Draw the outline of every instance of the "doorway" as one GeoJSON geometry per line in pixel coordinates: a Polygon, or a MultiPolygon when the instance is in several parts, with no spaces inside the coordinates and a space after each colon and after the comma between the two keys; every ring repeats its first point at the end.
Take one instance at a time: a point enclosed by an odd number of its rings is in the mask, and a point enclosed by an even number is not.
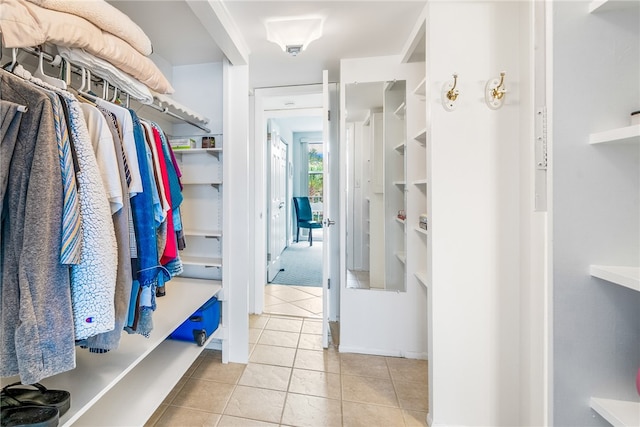
{"type": "Polygon", "coordinates": [[[297,227],[297,212],[292,201],[294,197],[308,198],[313,221],[322,225],[323,209],[323,155],[322,124],[320,115],[300,116],[288,116],[283,112],[284,117],[269,118],[267,127],[268,165],[267,177],[268,187],[267,205],[269,221],[267,232],[268,247],[267,258],[268,265],[267,280],[264,289],[264,312],[268,314],[305,317],[321,319],[323,310],[322,301],[323,228],[309,229],[297,227]]]}
{"type": "MultiPolygon", "coordinates": [[[[250,196],[250,200],[254,200],[255,221],[251,226],[255,241],[254,264],[254,280],[250,290],[250,305],[254,313],[264,313],[267,301],[265,297],[265,287],[269,285],[266,266],[268,217],[266,212],[267,200],[267,189],[266,185],[269,158],[267,155],[266,132],[268,120],[275,120],[280,126],[280,137],[289,143],[289,159],[287,172],[292,178],[287,199],[290,207],[288,213],[290,218],[287,228],[288,245],[294,246],[296,230],[293,223],[295,218],[291,197],[301,195],[308,196],[309,166],[294,168],[294,164],[301,165],[303,156],[308,162],[309,152],[301,149],[306,142],[306,148],[322,140],[324,125],[328,115],[324,110],[324,105],[331,105],[331,109],[337,112],[337,84],[328,84],[256,89],[253,97],[255,117],[254,151],[252,151],[253,177],[255,198],[250,196]],[[296,127],[312,119],[316,121],[316,127],[311,129],[296,127]],[[329,87],[327,93],[330,101],[325,102],[323,88],[329,87]],[[309,132],[319,131],[314,135],[309,132]]],[[[339,307],[338,304],[339,230],[339,224],[328,229],[313,229],[313,249],[320,248],[320,242],[331,254],[322,256],[333,266],[328,280],[323,285],[323,296],[330,301],[322,312],[326,314],[325,319],[336,320],[339,307]],[[333,238],[332,245],[325,245],[327,233],[333,238]],[[328,289],[329,282],[334,284],[328,289]]],[[[328,139],[334,161],[330,169],[333,176],[338,176],[339,154],[336,122],[328,139]]],[[[331,219],[338,216],[338,191],[336,187],[340,183],[336,180],[332,184],[334,202],[331,206],[331,219]]],[[[298,244],[309,246],[306,231],[302,231],[298,244]]],[[[323,181],[323,208],[327,209],[325,189],[323,181]]],[[[304,287],[303,292],[319,292],[311,287],[304,287]]],[[[318,218],[325,220],[325,213],[318,218]]]]}

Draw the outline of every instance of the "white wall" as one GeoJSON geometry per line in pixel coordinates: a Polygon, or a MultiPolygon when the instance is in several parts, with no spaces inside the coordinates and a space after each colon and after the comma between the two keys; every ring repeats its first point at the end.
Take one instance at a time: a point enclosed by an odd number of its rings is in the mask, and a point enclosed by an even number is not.
{"type": "Polygon", "coordinates": [[[520,181],[520,150],[531,141],[520,140],[521,79],[519,57],[519,33],[527,30],[527,22],[521,22],[518,2],[438,2],[429,3],[427,30],[428,121],[430,125],[428,163],[430,171],[431,222],[429,226],[432,241],[430,295],[432,341],[430,347],[430,415],[435,425],[456,425],[511,426],[519,424],[519,352],[520,250],[519,219],[520,181]],[[491,111],[484,102],[485,83],[505,70],[507,93],[503,109],[491,111]],[[443,84],[451,80],[454,72],[458,73],[459,98],[456,111],[448,112],[443,109],[440,97],[443,84]]]}
{"type": "Polygon", "coordinates": [[[248,83],[248,66],[232,66],[227,62],[222,64],[225,84],[224,98],[224,132],[227,139],[224,149],[223,207],[224,211],[223,244],[223,264],[224,297],[227,301],[226,307],[227,313],[223,311],[222,316],[226,320],[227,338],[222,344],[227,346],[228,361],[239,363],[248,363],[248,289],[252,279],[250,271],[246,266],[249,253],[249,241],[248,224],[250,220],[250,208],[249,191],[252,184],[249,180],[249,141],[247,120],[249,116],[248,83]]]}
{"type": "MultiPolygon", "coordinates": [[[[549,230],[547,210],[541,208],[537,210],[532,190],[541,196],[548,190],[548,175],[543,172],[531,167],[535,162],[535,145],[524,143],[520,152],[520,172],[521,188],[527,191],[520,191],[520,235],[521,239],[520,292],[520,426],[534,426],[549,425],[550,374],[547,363],[549,358],[550,326],[548,315],[549,291],[550,287],[548,261],[549,230]],[[541,178],[536,189],[536,174],[541,178]]],[[[520,7],[520,22],[529,24],[523,26],[526,30],[520,33],[520,137],[520,142],[532,141],[537,113],[531,109],[546,106],[545,81],[545,17],[544,2],[528,2],[527,6],[520,7]],[[540,51],[537,62],[531,55],[535,45],[540,51]],[[534,7],[538,9],[534,15],[534,7]]]]}
{"type": "MultiPolygon", "coordinates": [[[[173,67],[173,81],[171,82],[176,92],[171,96],[177,101],[211,120],[207,125],[213,134],[223,134],[223,87],[222,83],[223,64],[219,62],[193,65],[177,66],[173,67]]],[[[173,128],[175,135],[199,135],[205,133],[189,124],[176,124],[173,128]]]]}
{"type": "Polygon", "coordinates": [[[620,265],[638,265],[640,257],[640,148],[638,144],[588,144],[589,133],[629,125],[629,113],[638,109],[640,97],[640,14],[638,2],[627,2],[628,9],[588,14],[588,1],[554,2],[553,7],[553,149],[554,177],[553,181],[554,285],[553,309],[554,323],[554,400],[553,423],[559,425],[606,426],[606,422],[588,408],[590,396],[639,401],[634,386],[634,376],[640,364],[640,293],[589,276],[589,264],[620,265]]]}

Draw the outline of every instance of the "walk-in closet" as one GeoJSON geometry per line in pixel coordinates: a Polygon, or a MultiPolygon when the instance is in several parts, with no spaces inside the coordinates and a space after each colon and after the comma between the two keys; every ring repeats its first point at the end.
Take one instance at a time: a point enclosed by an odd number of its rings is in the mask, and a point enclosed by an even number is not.
{"type": "Polygon", "coordinates": [[[260,0],[0,0],[0,130],[1,223],[0,234],[0,349],[2,424],[64,426],[258,425],[317,426],[640,426],[640,3],[636,0],[496,0],[280,1],[260,0]],[[323,144],[314,178],[323,179],[315,214],[322,219],[312,247],[323,246],[322,287],[286,289],[266,296],[264,287],[283,270],[278,257],[295,238],[293,198],[308,196],[309,154],[293,124],[296,118],[312,116],[323,126],[303,135],[323,144]],[[296,294],[322,299],[322,312],[309,317],[261,312],[267,303],[296,294]],[[270,143],[279,142],[277,169],[284,184],[276,200],[268,200],[270,143]],[[269,241],[268,221],[283,208],[277,243],[269,241]],[[215,320],[213,330],[191,327],[208,316],[215,320]],[[272,121],[287,116],[286,132],[272,121]]]}
{"type": "MultiPolygon", "coordinates": [[[[78,97],[99,105],[112,102],[135,111],[140,120],[149,120],[163,135],[164,154],[172,156],[176,187],[171,189],[175,201],[180,198],[180,237],[184,245],[172,264],[149,264],[163,276],[163,296],[150,287],[153,314],[143,330],[120,336],[120,342],[98,353],[99,345],[77,342],[68,367],[48,370],[46,355],[41,376],[22,369],[27,349],[18,348],[19,374],[29,382],[40,382],[50,389],[67,390],[71,395],[71,408],[60,416],[60,425],[143,425],[204,349],[217,347],[222,353],[222,362],[247,362],[247,337],[246,276],[243,268],[235,264],[245,252],[246,233],[238,223],[246,212],[246,200],[231,194],[242,192],[247,183],[237,176],[241,169],[224,164],[246,156],[248,113],[246,52],[225,31],[208,34],[205,26],[230,19],[223,12],[206,3],[174,2],[116,2],[95,4],[104,15],[102,21],[81,5],[69,9],[69,4],[39,6],[31,2],[13,1],[2,3],[3,59],[3,101],[9,94],[8,87],[19,90],[11,79],[28,79],[30,70],[43,80],[66,87],[78,97]],[[219,324],[214,333],[189,340],[166,339],[172,332],[215,295],[219,305],[219,324]],[[189,32],[176,24],[202,21],[189,32]],[[18,24],[32,28],[28,37],[14,29],[18,24]],[[108,49],[114,49],[111,64],[123,63],[120,67],[106,65],[108,49]],[[77,26],[76,33],[66,32],[64,25],[77,26]],[[160,41],[154,27],[162,28],[160,41]]],[[[3,252],[16,250],[7,239],[12,209],[3,208],[3,252]]],[[[10,184],[16,175],[11,153],[6,151],[3,132],[3,176],[8,170],[10,184]]],[[[37,321],[54,323],[56,328],[69,330],[72,347],[74,324],[55,324],[60,317],[38,317],[37,321]]],[[[56,134],[40,136],[39,144],[55,143],[56,134]]],[[[31,267],[21,262],[39,262],[26,258],[16,265],[28,275],[31,267]]],[[[57,311],[40,301],[35,313],[57,311]]],[[[20,376],[3,378],[3,386],[20,380],[20,376]]],[[[142,229],[134,235],[139,244],[146,236],[142,229]]],[[[3,275],[3,301],[10,282],[3,275]]],[[[172,225],[167,241],[177,239],[172,225]]],[[[25,115],[35,108],[19,105],[25,115]]],[[[86,188],[88,181],[78,178],[78,185],[86,188]]],[[[9,353],[3,353],[3,364],[10,362],[9,353]]],[[[42,217],[47,217],[46,203],[42,203],[42,217]]],[[[82,224],[85,230],[92,217],[87,216],[82,224]]],[[[11,339],[3,326],[5,340],[11,339]]],[[[86,323],[98,322],[87,316],[86,323]]],[[[160,174],[159,168],[147,173],[160,174]]],[[[26,224],[25,229],[40,230],[26,224]]],[[[115,295],[111,288],[111,306],[115,295]]],[[[3,316],[9,311],[3,304],[3,316]]],[[[121,123],[120,133],[127,131],[121,123]]],[[[108,255],[100,248],[102,258],[108,255]]],[[[132,257],[127,255],[118,264],[132,257]]]]}

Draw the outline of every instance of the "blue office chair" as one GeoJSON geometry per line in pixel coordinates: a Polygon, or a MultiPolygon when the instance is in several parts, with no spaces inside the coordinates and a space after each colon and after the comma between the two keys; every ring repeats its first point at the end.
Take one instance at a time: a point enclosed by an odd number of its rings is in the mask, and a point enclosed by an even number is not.
{"type": "Polygon", "coordinates": [[[293,197],[297,220],[297,225],[296,242],[299,241],[300,228],[305,228],[309,229],[309,235],[308,240],[311,247],[313,243],[312,230],[322,228],[322,224],[312,219],[312,212],[310,202],[308,197],[293,197]]]}

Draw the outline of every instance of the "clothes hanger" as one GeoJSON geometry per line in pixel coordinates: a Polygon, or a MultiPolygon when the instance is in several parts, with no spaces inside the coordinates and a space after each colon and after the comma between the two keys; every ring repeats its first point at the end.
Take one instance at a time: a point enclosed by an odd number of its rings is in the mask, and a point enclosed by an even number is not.
{"type": "Polygon", "coordinates": [[[13,73],[13,72],[15,68],[17,64],[18,66],[17,57],[17,48],[12,48],[12,60],[11,62],[4,65],[3,68],[4,69],[8,71],[13,73]]]}
{"type": "Polygon", "coordinates": [[[43,68],[43,63],[44,57],[42,52],[40,50],[38,67],[33,74],[33,77],[37,78],[41,80],[46,83],[50,84],[61,89],[66,90],[67,86],[65,81],[54,77],[48,76],[44,73],[43,68]]]}
{"type": "Polygon", "coordinates": [[[95,98],[99,97],[98,96],[92,89],[92,80],[91,71],[88,69],[86,70],[87,74],[87,87],[86,94],[90,95],[95,98]]]}
{"type": "Polygon", "coordinates": [[[95,106],[95,100],[98,98],[90,91],[91,80],[91,76],[90,71],[82,67],[81,70],[82,71],[81,78],[81,87],[76,91],[78,98],[84,102],[88,103],[95,106]],[[85,91],[85,86],[88,88],[85,91]]]}

